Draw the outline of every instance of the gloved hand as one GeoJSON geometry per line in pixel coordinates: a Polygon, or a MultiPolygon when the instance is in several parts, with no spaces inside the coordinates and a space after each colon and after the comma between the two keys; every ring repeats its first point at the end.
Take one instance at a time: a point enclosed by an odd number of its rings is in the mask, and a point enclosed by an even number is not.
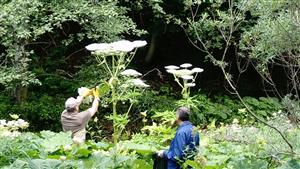
{"type": "Polygon", "coordinates": [[[86,91],[83,95],[83,97],[86,97],[93,94],[93,93],[92,89],[90,89],[86,91]]]}
{"type": "Polygon", "coordinates": [[[98,86],[92,90],[93,94],[93,95],[95,98],[99,98],[100,95],[98,90],[98,86]]]}

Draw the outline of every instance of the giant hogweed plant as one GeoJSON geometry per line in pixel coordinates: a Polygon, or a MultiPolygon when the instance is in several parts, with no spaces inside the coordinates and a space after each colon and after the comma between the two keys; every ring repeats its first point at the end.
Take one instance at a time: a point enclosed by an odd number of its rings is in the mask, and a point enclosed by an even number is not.
{"type": "Polygon", "coordinates": [[[97,43],[91,44],[86,47],[95,57],[99,67],[105,70],[105,72],[110,76],[105,81],[102,86],[100,84],[100,94],[104,94],[109,91],[112,94],[108,101],[112,106],[112,114],[106,118],[113,121],[113,139],[114,143],[117,143],[125,127],[129,121],[129,117],[128,116],[133,104],[137,102],[136,98],[140,95],[141,91],[150,86],[146,84],[139,78],[142,74],[132,69],[126,69],[134,57],[137,48],[145,46],[148,42],[139,40],[133,42],[125,40],[115,42],[111,43],[97,43]],[[118,111],[118,103],[124,103],[128,100],[130,104],[127,111],[122,113],[118,111]]]}
{"type": "MultiPolygon", "coordinates": [[[[177,118],[174,115],[174,111],[167,110],[162,112],[156,112],[151,118],[159,123],[153,122],[153,125],[143,127],[142,134],[138,134],[134,135],[132,140],[139,143],[146,142],[152,145],[156,144],[157,145],[168,145],[168,143],[173,137],[175,133],[175,129],[172,126],[177,118]],[[145,139],[145,136],[148,136],[147,139],[145,139]]],[[[203,72],[203,69],[196,67],[192,69],[192,64],[188,63],[184,63],[179,66],[170,65],[165,67],[167,72],[173,75],[174,79],[181,88],[181,92],[182,98],[178,102],[178,106],[186,106],[192,109],[197,109],[195,102],[197,102],[190,94],[191,87],[195,87],[196,85],[195,81],[199,73],[203,72]]]]}

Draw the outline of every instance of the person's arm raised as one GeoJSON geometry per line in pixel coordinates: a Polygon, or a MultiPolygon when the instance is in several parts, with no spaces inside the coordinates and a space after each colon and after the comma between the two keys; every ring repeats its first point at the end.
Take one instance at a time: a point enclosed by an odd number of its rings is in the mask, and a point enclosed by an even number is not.
{"type": "Polygon", "coordinates": [[[76,99],[77,101],[77,102],[81,104],[84,98],[85,97],[79,95],[79,97],[78,95],[76,99]]]}
{"type": "Polygon", "coordinates": [[[92,90],[94,96],[94,100],[92,106],[89,110],[90,114],[91,112],[91,116],[92,116],[97,112],[99,104],[99,93],[97,88],[92,90]]]}
{"type": "Polygon", "coordinates": [[[97,112],[99,104],[99,99],[100,101],[99,97],[95,97],[91,108],[90,108],[87,110],[91,113],[91,117],[94,116],[95,113],[97,112]]]}

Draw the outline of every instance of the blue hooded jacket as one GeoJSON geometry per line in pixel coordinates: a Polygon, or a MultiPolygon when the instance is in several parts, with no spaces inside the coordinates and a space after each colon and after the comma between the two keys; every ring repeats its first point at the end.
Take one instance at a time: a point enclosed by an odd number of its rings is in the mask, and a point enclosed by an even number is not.
{"type": "Polygon", "coordinates": [[[189,121],[185,121],[177,128],[175,136],[171,143],[169,150],[165,151],[164,152],[163,156],[168,162],[168,169],[180,169],[180,165],[177,164],[177,159],[184,159],[186,153],[191,153],[192,151],[196,151],[196,147],[199,146],[200,142],[200,137],[198,132],[194,137],[193,132],[193,126],[189,121]]]}

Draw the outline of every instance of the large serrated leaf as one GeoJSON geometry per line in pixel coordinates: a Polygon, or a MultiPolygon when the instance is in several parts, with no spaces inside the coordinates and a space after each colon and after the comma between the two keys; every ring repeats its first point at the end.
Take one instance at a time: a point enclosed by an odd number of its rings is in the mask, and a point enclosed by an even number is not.
{"type": "Polygon", "coordinates": [[[45,152],[53,152],[57,150],[62,146],[69,145],[67,144],[72,144],[71,136],[71,132],[64,132],[56,133],[48,131],[41,131],[40,133],[42,138],[40,142],[41,144],[44,148],[45,152]]]}
{"type": "Polygon", "coordinates": [[[143,155],[151,153],[158,151],[159,150],[155,147],[147,144],[139,144],[126,141],[126,142],[121,143],[124,148],[136,151],[136,152],[141,154],[143,155]]]}
{"type": "Polygon", "coordinates": [[[32,160],[27,160],[28,163],[30,168],[33,169],[47,169],[58,168],[60,166],[61,162],[60,160],[50,159],[34,159],[32,160]]]}
{"type": "Polygon", "coordinates": [[[292,159],[294,160],[291,160],[286,163],[282,166],[276,169],[299,169],[300,167],[300,163],[296,160],[292,159]]]}

